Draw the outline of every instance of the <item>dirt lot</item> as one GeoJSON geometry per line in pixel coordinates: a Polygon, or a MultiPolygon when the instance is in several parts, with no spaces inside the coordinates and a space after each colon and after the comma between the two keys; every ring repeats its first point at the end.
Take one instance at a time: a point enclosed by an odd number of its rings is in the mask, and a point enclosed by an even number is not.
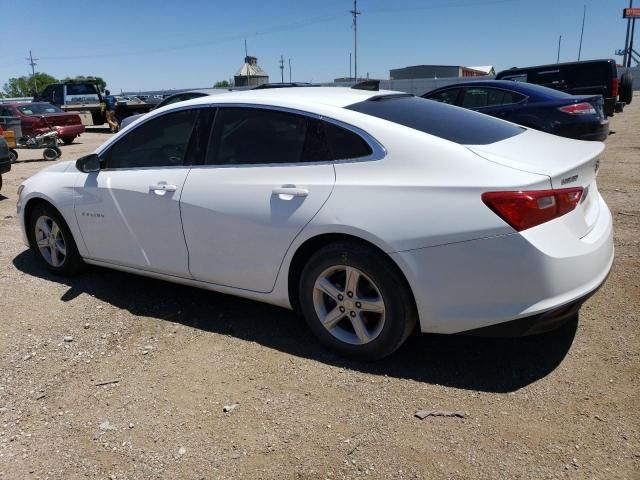
{"type": "MultiPolygon", "coordinates": [[[[323,350],[300,321],[289,311],[235,298],[97,268],[73,279],[53,277],[40,267],[21,242],[15,215],[16,189],[20,182],[50,163],[38,160],[40,151],[20,151],[22,159],[6,177],[0,201],[0,479],[157,479],[280,478],[302,479],[379,478],[478,479],[554,478],[599,479],[640,478],[640,272],[640,95],[623,114],[614,116],[599,178],[600,189],[614,213],[617,262],[606,284],[583,308],[578,322],[545,336],[515,340],[500,340],[422,335],[412,339],[393,357],[375,364],[348,363],[323,350]],[[414,418],[417,409],[463,411],[466,418],[414,418]],[[236,403],[238,407],[226,414],[222,407],[236,403]]],[[[91,150],[109,136],[104,130],[94,130],[63,150],[65,160],[91,150]]]]}

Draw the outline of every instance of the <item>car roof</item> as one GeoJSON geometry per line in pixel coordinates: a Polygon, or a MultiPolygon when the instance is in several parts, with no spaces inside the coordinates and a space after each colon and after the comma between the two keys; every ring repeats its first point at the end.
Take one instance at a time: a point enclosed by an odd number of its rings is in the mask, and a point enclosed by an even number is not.
{"type": "Polygon", "coordinates": [[[540,69],[545,69],[550,68],[556,69],[561,68],[565,66],[570,66],[579,65],[600,63],[615,64],[615,59],[594,59],[592,60],[587,60],[568,62],[530,66],[516,67],[515,66],[498,72],[498,75],[507,74],[514,72],[533,69],[533,70],[540,69]]]}
{"type": "Polygon", "coordinates": [[[482,87],[503,88],[532,97],[548,97],[557,98],[561,92],[541,85],[515,81],[511,80],[484,80],[482,81],[472,81],[453,84],[435,89],[424,94],[424,96],[428,96],[434,93],[451,88],[462,87],[482,87]]]}
{"type": "Polygon", "coordinates": [[[226,92],[220,95],[203,97],[187,101],[192,105],[204,105],[212,103],[258,103],[275,104],[279,103],[288,104],[313,104],[337,107],[344,107],[379,96],[403,93],[386,90],[375,91],[354,89],[345,87],[315,87],[313,88],[283,88],[248,90],[226,92]]]}

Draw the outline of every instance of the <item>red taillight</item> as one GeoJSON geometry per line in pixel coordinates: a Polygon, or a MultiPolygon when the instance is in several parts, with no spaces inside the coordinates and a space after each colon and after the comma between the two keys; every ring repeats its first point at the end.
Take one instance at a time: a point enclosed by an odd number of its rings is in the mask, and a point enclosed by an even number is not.
{"type": "Polygon", "coordinates": [[[613,97],[617,97],[618,95],[619,85],[619,81],[617,77],[613,77],[611,81],[611,92],[612,90],[611,96],[613,97]]]}
{"type": "Polygon", "coordinates": [[[560,107],[557,109],[563,112],[574,115],[596,114],[596,110],[590,103],[586,102],[579,103],[560,107]]]}
{"type": "Polygon", "coordinates": [[[508,192],[489,192],[482,194],[482,200],[490,209],[517,231],[521,231],[544,223],[566,214],[575,209],[579,202],[583,191],[583,187],[567,188],[568,189],[508,192]]]}

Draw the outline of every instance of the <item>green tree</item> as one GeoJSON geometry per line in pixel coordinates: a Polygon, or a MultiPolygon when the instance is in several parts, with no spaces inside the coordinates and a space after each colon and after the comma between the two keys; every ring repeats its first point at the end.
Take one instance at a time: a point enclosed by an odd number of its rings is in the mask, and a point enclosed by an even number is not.
{"type": "Polygon", "coordinates": [[[33,75],[11,78],[3,85],[3,89],[7,97],[22,97],[33,96],[37,84],[37,91],[40,92],[48,85],[57,82],[58,80],[50,75],[42,72],[37,72],[35,75],[35,84],[34,82],[33,75]]]}
{"type": "Polygon", "coordinates": [[[87,76],[82,75],[74,77],[67,77],[63,79],[64,82],[71,81],[86,82],[95,83],[99,88],[102,92],[106,87],[107,83],[102,77],[94,76],[87,76]]]}
{"type": "Polygon", "coordinates": [[[214,85],[214,88],[225,88],[230,87],[230,85],[229,81],[225,80],[221,81],[217,81],[214,85]]]}

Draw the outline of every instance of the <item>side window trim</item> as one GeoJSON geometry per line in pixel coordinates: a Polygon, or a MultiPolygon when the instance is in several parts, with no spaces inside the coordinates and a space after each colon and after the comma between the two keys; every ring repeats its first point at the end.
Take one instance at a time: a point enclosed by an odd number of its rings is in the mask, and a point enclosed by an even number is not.
{"type": "MultiPolygon", "coordinates": [[[[370,155],[355,158],[331,160],[313,161],[294,163],[296,165],[314,165],[330,163],[332,164],[337,163],[373,161],[379,160],[385,157],[387,153],[386,148],[372,135],[357,127],[342,121],[311,112],[278,106],[247,103],[215,103],[207,106],[217,109],[215,116],[212,123],[210,138],[214,135],[215,128],[219,113],[224,108],[240,108],[257,109],[282,112],[294,114],[333,124],[337,126],[345,129],[359,136],[370,148],[372,152],[370,155]]],[[[208,163],[208,161],[199,167],[206,167],[225,168],[225,164],[208,163]]],[[[255,166],[256,164],[247,163],[245,164],[234,164],[233,167],[255,166]]],[[[207,159],[209,159],[210,152],[207,150],[207,159]]],[[[293,165],[283,163],[279,165],[293,165]]],[[[211,147],[211,141],[208,146],[211,147]]]]}
{"type": "MultiPolygon", "coordinates": [[[[135,127],[131,129],[127,128],[127,134],[119,137],[105,146],[106,147],[98,152],[97,153],[102,163],[106,162],[108,157],[111,153],[113,147],[117,145],[121,140],[149,122],[171,114],[193,109],[202,109],[209,108],[210,106],[195,105],[193,106],[178,108],[164,112],[147,119],[146,120],[135,125],[135,127]]],[[[107,171],[115,171],[138,170],[143,169],[156,168],[158,167],[142,167],[120,168],[111,168],[105,167],[100,170],[107,171]]],[[[171,166],[166,166],[161,168],[181,168],[190,167],[191,165],[184,163],[183,165],[171,166]]],[[[187,146],[189,146],[191,142],[191,136],[190,137],[187,146]]],[[[194,133],[192,129],[191,135],[194,133]]]]}

